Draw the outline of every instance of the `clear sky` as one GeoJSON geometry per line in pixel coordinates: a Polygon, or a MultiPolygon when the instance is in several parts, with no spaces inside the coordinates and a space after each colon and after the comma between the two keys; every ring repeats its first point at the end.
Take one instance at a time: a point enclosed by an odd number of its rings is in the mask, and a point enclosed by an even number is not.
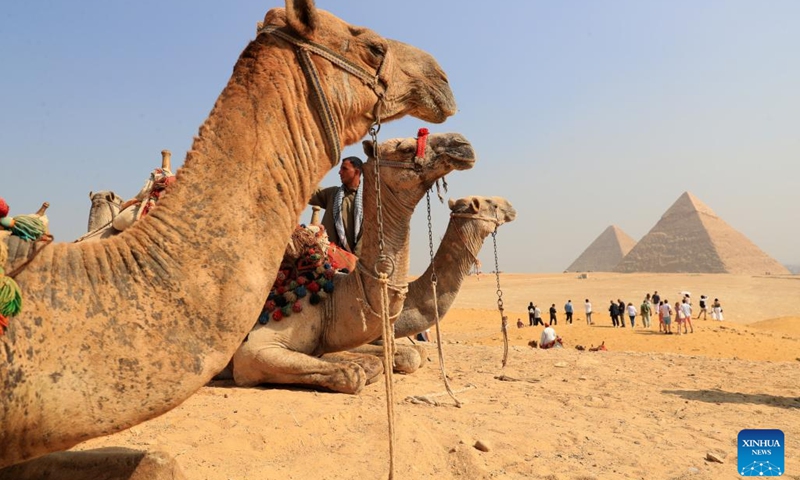
{"type": "MultiPolygon", "coordinates": [[[[460,110],[443,125],[427,125],[413,118],[384,125],[379,138],[412,137],[422,125],[434,132],[461,132],[474,144],[480,160],[472,170],[449,175],[449,198],[470,195],[505,196],[518,210],[517,222],[501,227],[497,236],[499,267],[504,272],[558,272],[564,270],[608,225],[615,224],[638,241],[684,191],[689,191],[765,251],[783,263],[800,264],[800,133],[800,27],[800,2],[792,0],[562,1],[521,1],[498,2],[405,0],[389,2],[318,0],[317,5],[354,24],[371,27],[382,35],[415,45],[433,54],[448,73],[460,110]]],[[[0,11],[0,195],[12,206],[12,214],[31,213],[47,199],[52,231],[59,241],[71,241],[86,231],[90,191],[113,190],[126,199],[135,195],[151,169],[160,164],[160,150],[171,149],[176,168],[229,77],[239,53],[254,36],[256,22],[280,1],[142,0],[138,2],[11,0],[0,11]]],[[[412,221],[412,273],[421,273],[429,261],[424,200],[412,221]]],[[[434,239],[444,234],[449,210],[438,202],[433,207],[434,239]]],[[[491,236],[480,253],[485,273],[495,269],[491,236]]],[[[322,185],[339,183],[335,170],[322,185]]],[[[344,154],[362,154],[358,144],[344,154]]]]}

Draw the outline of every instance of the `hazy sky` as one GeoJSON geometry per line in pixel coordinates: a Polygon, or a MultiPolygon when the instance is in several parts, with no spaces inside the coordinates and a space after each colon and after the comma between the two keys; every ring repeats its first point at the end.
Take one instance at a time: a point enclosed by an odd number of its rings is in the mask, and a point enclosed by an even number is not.
{"type": "MultiPolygon", "coordinates": [[[[319,0],[317,5],[348,21],[431,52],[448,73],[460,111],[443,125],[427,125],[413,118],[384,125],[379,139],[414,136],[422,125],[434,132],[461,132],[473,143],[480,158],[473,170],[449,175],[450,198],[472,195],[505,196],[518,210],[517,221],[501,228],[497,236],[500,269],[507,272],[556,272],[564,270],[608,226],[614,223],[638,241],[684,191],[690,191],[736,229],[780,262],[800,264],[797,240],[800,235],[800,27],[800,1],[521,1],[497,2],[404,0],[388,2],[319,0]]],[[[4,3],[0,18],[0,192],[17,214],[34,212],[44,200],[50,201],[51,230],[59,241],[71,241],[86,231],[90,191],[113,190],[126,199],[134,195],[152,168],[160,164],[160,150],[171,149],[176,168],[229,77],[234,64],[268,9],[282,4],[276,1],[145,0],[136,2],[11,0],[4,3]]],[[[424,200],[412,221],[412,273],[421,273],[429,261],[424,200]]],[[[434,239],[446,229],[449,209],[438,202],[434,206],[434,239]]],[[[494,269],[491,236],[480,253],[485,273],[494,269]]],[[[335,170],[322,185],[339,183],[335,170]]],[[[358,144],[344,154],[362,154],[358,144]]]]}

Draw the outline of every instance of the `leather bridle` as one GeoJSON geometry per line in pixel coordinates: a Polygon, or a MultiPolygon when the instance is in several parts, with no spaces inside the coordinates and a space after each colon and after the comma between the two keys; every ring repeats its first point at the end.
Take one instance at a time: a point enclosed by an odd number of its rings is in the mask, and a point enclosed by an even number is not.
{"type": "Polygon", "coordinates": [[[270,34],[296,46],[297,57],[317,104],[318,113],[323,125],[324,136],[330,146],[332,166],[338,165],[341,154],[341,139],[339,135],[340,129],[334,116],[333,111],[323,88],[319,73],[311,58],[311,52],[327,60],[333,65],[358,78],[375,93],[377,100],[373,110],[374,117],[379,125],[380,109],[388,85],[380,78],[386,57],[385,53],[374,75],[348,59],[324,46],[295,36],[274,25],[265,25],[258,30],[258,34],[263,33],[270,34]]]}

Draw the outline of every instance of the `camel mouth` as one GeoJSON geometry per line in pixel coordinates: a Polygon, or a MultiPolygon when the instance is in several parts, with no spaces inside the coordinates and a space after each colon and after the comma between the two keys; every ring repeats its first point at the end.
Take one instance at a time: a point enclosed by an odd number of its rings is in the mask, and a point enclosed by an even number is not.
{"type": "Polygon", "coordinates": [[[475,151],[471,144],[464,139],[458,139],[451,141],[447,148],[447,154],[454,169],[459,170],[464,170],[471,169],[477,160],[475,151]]]}
{"type": "Polygon", "coordinates": [[[504,220],[505,223],[512,222],[516,219],[517,214],[516,210],[512,207],[507,207],[509,208],[505,211],[504,220]]]}

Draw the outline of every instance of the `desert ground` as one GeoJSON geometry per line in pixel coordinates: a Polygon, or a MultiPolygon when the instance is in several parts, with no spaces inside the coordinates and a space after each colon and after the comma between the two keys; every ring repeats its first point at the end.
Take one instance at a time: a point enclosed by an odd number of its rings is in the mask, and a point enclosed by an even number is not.
{"type": "MultiPolygon", "coordinates": [[[[800,479],[800,277],[769,276],[618,274],[591,273],[584,279],[567,274],[501,274],[500,283],[504,309],[510,320],[508,363],[502,367],[503,345],[494,274],[468,277],[453,308],[441,321],[444,369],[461,407],[446,394],[436,343],[427,344],[428,360],[424,367],[411,375],[394,375],[394,479],[737,479],[737,435],[741,429],[776,428],[785,432],[785,478],[800,479]],[[656,291],[674,303],[682,290],[692,292],[695,307],[700,294],[720,298],[726,321],[694,320],[693,335],[659,335],[656,328],[612,329],[607,309],[610,298],[639,303],[646,293],[656,291]],[[564,349],[536,350],[526,344],[540,335],[541,327],[516,328],[518,316],[527,324],[526,306],[531,300],[545,311],[554,302],[560,314],[556,330],[566,343],[564,349]],[[586,326],[582,303],[586,297],[594,302],[596,326],[586,326]],[[573,325],[564,325],[563,305],[570,298],[577,308],[573,325]],[[597,345],[604,341],[609,351],[579,351],[574,347],[597,345]]],[[[114,447],[167,452],[187,479],[377,479],[389,477],[390,453],[385,383],[379,380],[356,396],[277,386],[243,389],[226,382],[213,382],[171,412],[123,432],[79,445],[75,451],[114,447]]]]}

